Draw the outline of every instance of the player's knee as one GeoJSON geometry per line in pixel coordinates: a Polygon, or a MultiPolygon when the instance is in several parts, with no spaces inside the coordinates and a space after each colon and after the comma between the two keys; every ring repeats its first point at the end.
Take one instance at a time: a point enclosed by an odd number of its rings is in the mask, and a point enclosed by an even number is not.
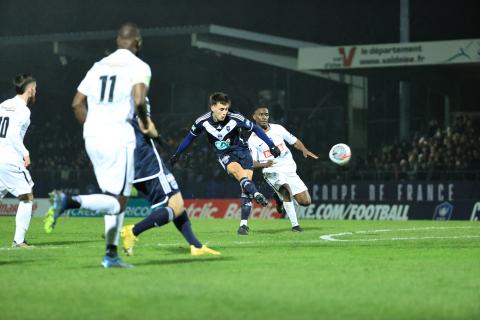
{"type": "Polygon", "coordinates": [[[115,199],[117,200],[115,204],[112,203],[111,213],[109,214],[115,214],[120,213],[125,211],[127,204],[128,198],[124,196],[119,196],[115,199]]]}
{"type": "Polygon", "coordinates": [[[295,199],[299,205],[303,206],[307,206],[311,204],[311,199],[309,195],[308,194],[306,195],[302,195],[295,199]]]}
{"type": "Polygon", "coordinates": [[[168,206],[173,209],[175,216],[176,217],[180,216],[183,213],[184,209],[184,202],[183,198],[180,193],[177,193],[174,195],[169,199],[168,206]]]}
{"type": "Polygon", "coordinates": [[[307,206],[311,204],[311,200],[309,199],[305,199],[301,201],[296,201],[300,204],[299,205],[303,206],[307,206]]]}
{"type": "Polygon", "coordinates": [[[291,200],[291,193],[289,189],[288,185],[283,185],[279,190],[282,196],[284,201],[290,202],[291,200]]]}
{"type": "Polygon", "coordinates": [[[33,202],[33,193],[28,193],[30,194],[24,194],[19,196],[18,199],[23,202],[33,202]]]}

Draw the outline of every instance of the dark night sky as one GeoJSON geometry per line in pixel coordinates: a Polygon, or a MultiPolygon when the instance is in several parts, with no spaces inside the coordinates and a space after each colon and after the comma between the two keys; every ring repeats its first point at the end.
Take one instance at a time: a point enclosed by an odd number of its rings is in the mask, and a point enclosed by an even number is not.
{"type": "MultiPolygon", "coordinates": [[[[288,1],[284,0],[236,1],[200,0],[136,1],[97,1],[87,0],[81,1],[33,0],[21,2],[17,0],[0,0],[0,36],[116,29],[118,25],[127,20],[135,21],[142,27],[154,27],[207,24],[215,24],[332,45],[397,42],[399,37],[399,0],[302,0],[288,1]]],[[[411,41],[421,41],[480,37],[480,18],[479,1],[455,1],[411,0],[411,41]]]]}

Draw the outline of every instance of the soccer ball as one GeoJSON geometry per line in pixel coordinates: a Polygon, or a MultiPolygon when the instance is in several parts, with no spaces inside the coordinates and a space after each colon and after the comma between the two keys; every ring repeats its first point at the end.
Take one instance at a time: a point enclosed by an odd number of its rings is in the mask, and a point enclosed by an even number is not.
{"type": "Polygon", "coordinates": [[[345,144],[341,143],[335,145],[330,149],[329,156],[330,160],[335,163],[342,166],[346,164],[350,161],[351,155],[351,151],[349,146],[345,144]]]}

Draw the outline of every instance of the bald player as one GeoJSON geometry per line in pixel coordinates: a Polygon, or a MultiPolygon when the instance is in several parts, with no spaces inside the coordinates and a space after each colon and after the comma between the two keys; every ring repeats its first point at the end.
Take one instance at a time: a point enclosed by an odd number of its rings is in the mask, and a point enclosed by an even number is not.
{"type": "Polygon", "coordinates": [[[132,266],[119,259],[117,251],[120,231],[122,227],[126,203],[131,191],[134,174],[134,160],[135,136],[132,124],[134,113],[138,115],[141,131],[148,136],[155,136],[154,128],[149,126],[145,104],[145,98],[150,84],[151,72],[149,65],[136,56],[142,46],[142,37],[139,29],[134,23],[126,23],[119,28],[116,40],[118,49],[108,56],[95,63],[78,86],[72,105],[75,117],[82,124],[86,151],[93,165],[96,178],[103,194],[68,196],[62,192],[54,191],[51,222],[54,227],[57,218],[67,209],[80,208],[87,209],[104,214],[105,226],[106,253],[101,263],[104,268],[118,267],[127,268],[132,266]]]}

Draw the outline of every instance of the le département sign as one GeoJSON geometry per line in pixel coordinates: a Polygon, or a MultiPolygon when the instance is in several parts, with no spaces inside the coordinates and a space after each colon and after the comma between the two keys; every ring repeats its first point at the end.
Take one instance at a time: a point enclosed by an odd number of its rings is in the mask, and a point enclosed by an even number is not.
{"type": "Polygon", "coordinates": [[[438,65],[451,64],[480,63],[480,39],[464,39],[459,40],[420,42],[362,45],[330,47],[314,47],[300,48],[298,54],[298,68],[301,70],[324,70],[366,68],[373,68],[407,66],[438,65]]]}

